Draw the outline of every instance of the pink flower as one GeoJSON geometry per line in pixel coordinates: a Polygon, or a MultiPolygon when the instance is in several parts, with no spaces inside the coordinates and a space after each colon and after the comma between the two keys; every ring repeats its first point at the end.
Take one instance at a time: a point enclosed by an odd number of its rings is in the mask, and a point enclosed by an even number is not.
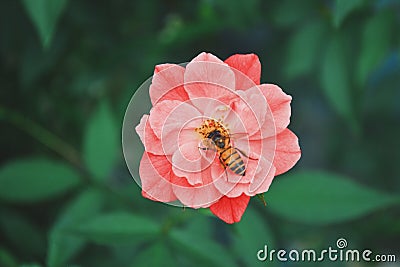
{"type": "Polygon", "coordinates": [[[251,197],[267,191],[274,177],[287,171],[295,165],[301,154],[296,135],[288,129],[291,111],[290,105],[291,97],[283,92],[278,86],[271,84],[260,84],[261,65],[257,56],[253,54],[241,55],[233,55],[223,62],[212,54],[201,53],[184,67],[173,64],[156,65],[149,92],[153,107],[148,115],[144,115],[136,129],[145,147],[139,170],[143,196],[152,200],[164,202],[180,201],[183,205],[194,208],[209,208],[217,216],[228,223],[239,222],[251,197]],[[210,132],[219,133],[220,137],[211,138],[210,132]],[[220,139],[222,144],[217,144],[220,139]]]}

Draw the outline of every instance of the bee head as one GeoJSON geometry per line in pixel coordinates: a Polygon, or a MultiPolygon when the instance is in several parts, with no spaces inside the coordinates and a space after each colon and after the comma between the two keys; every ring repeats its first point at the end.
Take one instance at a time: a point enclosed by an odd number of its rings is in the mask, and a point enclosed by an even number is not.
{"type": "Polygon", "coordinates": [[[218,130],[214,130],[210,132],[209,132],[207,136],[207,138],[212,139],[215,143],[215,139],[216,140],[221,138],[221,134],[218,130]]]}
{"type": "Polygon", "coordinates": [[[222,148],[226,147],[225,146],[225,143],[223,139],[222,138],[218,138],[218,139],[214,141],[217,147],[222,148]]]}
{"type": "Polygon", "coordinates": [[[218,148],[224,148],[225,146],[225,138],[221,135],[220,131],[216,130],[215,130],[211,132],[207,135],[207,138],[211,139],[218,148]]]}

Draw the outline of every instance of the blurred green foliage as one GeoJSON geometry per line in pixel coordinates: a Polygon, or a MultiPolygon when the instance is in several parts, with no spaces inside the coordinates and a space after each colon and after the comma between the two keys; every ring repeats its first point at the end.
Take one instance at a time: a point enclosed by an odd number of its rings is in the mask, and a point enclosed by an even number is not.
{"type": "MultiPolygon", "coordinates": [[[[400,75],[400,2],[396,0],[328,0],[238,1],[216,0],[181,1],[176,0],[122,1],[21,0],[17,1],[0,1],[0,55],[1,59],[0,122],[2,132],[0,162],[0,266],[218,266],[255,266],[268,264],[257,262],[256,253],[265,244],[273,248],[324,249],[335,244],[338,237],[346,237],[351,248],[368,248],[377,253],[398,253],[400,230],[399,210],[400,174],[400,75]],[[205,212],[171,207],[142,198],[139,187],[133,182],[123,161],[119,137],[124,111],[136,88],[151,75],[156,64],[167,62],[180,63],[188,61],[202,51],[209,51],[223,59],[235,53],[257,53],[262,63],[264,83],[276,83],[293,96],[291,129],[299,136],[303,154],[301,160],[289,174],[277,177],[265,196],[267,207],[253,198],[241,222],[235,225],[226,225],[205,212]]],[[[348,266],[344,261],[318,265],[348,266]]],[[[273,262],[268,265],[297,265],[273,262]]]]}

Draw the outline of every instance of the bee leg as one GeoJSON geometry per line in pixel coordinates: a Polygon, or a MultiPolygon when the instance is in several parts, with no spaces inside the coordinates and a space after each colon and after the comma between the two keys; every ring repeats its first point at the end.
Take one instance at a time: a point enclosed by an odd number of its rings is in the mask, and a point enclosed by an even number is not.
{"type": "Polygon", "coordinates": [[[223,168],[226,169],[226,167],[224,163],[221,158],[221,157],[220,155],[219,160],[223,168]]]}
{"type": "Polygon", "coordinates": [[[226,181],[228,181],[228,176],[226,166],[222,160],[220,156],[219,158],[221,165],[224,169],[224,170],[226,177],[226,181]]]}
{"type": "Polygon", "coordinates": [[[226,180],[228,183],[228,175],[226,167],[225,166],[224,172],[225,170],[226,180]]]}
{"type": "Polygon", "coordinates": [[[246,155],[246,153],[245,153],[241,150],[237,148],[235,149],[245,157],[253,160],[257,160],[254,158],[252,158],[246,155]]]}
{"type": "Polygon", "coordinates": [[[198,147],[199,149],[204,150],[211,150],[215,152],[217,150],[215,148],[203,147],[198,147]]]}

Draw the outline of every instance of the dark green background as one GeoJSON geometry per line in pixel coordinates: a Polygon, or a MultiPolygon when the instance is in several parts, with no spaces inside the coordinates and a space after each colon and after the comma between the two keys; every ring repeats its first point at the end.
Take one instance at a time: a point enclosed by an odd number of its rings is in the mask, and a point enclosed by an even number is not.
{"type": "MultiPolygon", "coordinates": [[[[271,248],[322,250],[330,246],[334,247],[338,238],[347,238],[349,248],[370,249],[375,253],[396,254],[399,262],[400,226],[399,196],[400,188],[400,34],[400,2],[396,0],[349,0],[263,1],[259,0],[145,1],[1,0],[0,5],[0,125],[1,129],[0,182],[0,266],[130,266],[298,266],[300,263],[258,262],[255,253],[266,244],[271,248]],[[227,225],[215,218],[206,210],[200,211],[169,206],[142,198],[140,190],[129,174],[123,159],[120,136],[124,111],[135,90],[151,75],[156,64],[187,62],[202,51],[210,52],[223,59],[235,53],[257,53],[262,63],[262,83],[277,83],[293,98],[290,128],[299,136],[303,157],[288,174],[277,177],[265,197],[268,204],[265,208],[257,199],[252,199],[242,221],[235,225],[227,225]]],[[[308,266],[356,266],[345,262],[325,262],[308,266]]],[[[361,262],[358,266],[385,266],[361,262]]]]}

